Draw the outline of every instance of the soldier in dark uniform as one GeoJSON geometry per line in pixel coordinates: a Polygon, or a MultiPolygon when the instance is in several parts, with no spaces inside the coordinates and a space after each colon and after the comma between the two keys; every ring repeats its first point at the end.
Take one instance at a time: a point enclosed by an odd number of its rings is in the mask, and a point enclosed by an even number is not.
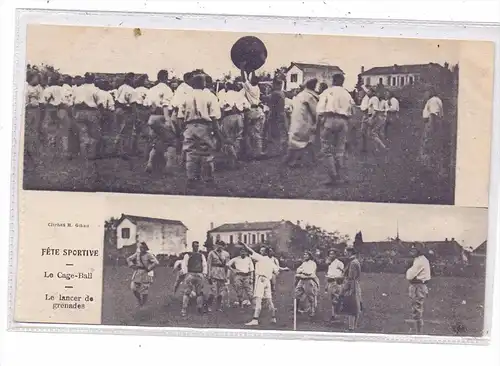
{"type": "Polygon", "coordinates": [[[182,263],[182,273],[186,274],[185,282],[186,286],[186,289],[184,293],[181,312],[182,316],[186,316],[190,298],[196,298],[197,308],[199,313],[203,313],[204,301],[203,289],[205,280],[207,273],[207,263],[204,255],[199,250],[199,242],[195,240],[192,244],[192,252],[186,253],[182,263]]]}

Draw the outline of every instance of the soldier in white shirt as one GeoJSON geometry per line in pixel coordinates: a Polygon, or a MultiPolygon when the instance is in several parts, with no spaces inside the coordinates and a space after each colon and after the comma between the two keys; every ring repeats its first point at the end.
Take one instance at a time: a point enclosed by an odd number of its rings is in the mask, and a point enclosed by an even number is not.
{"type": "Polygon", "coordinates": [[[45,111],[42,126],[43,133],[46,139],[48,148],[55,152],[59,147],[57,141],[62,125],[62,120],[67,114],[66,108],[63,104],[62,99],[60,81],[60,76],[56,74],[49,76],[48,85],[43,92],[43,101],[45,106],[44,111],[45,111]]]}
{"type": "Polygon", "coordinates": [[[72,77],[68,75],[64,75],[61,79],[61,106],[58,115],[61,121],[61,127],[59,131],[59,138],[62,144],[63,153],[66,158],[70,159],[79,152],[79,146],[75,136],[78,132],[78,127],[75,123],[73,117],[74,91],[75,89],[71,86],[72,82],[72,77]]]}
{"type": "MultiPolygon", "coordinates": [[[[105,80],[95,85],[99,88],[99,96],[98,105],[101,112],[101,128],[103,135],[108,135],[108,136],[114,132],[115,122],[115,104],[114,99],[110,91],[112,87],[110,82],[105,80]]],[[[106,150],[106,139],[102,138],[102,152],[104,153],[106,150]]]]}
{"type": "Polygon", "coordinates": [[[74,118],[79,129],[81,153],[87,159],[94,159],[99,157],[103,154],[102,147],[101,114],[99,105],[100,97],[100,91],[95,85],[95,76],[87,72],[84,77],[84,84],[74,90],[74,118]]]}
{"type": "Polygon", "coordinates": [[[268,250],[265,246],[260,249],[260,254],[251,249],[248,245],[242,244],[251,255],[251,259],[255,261],[255,274],[254,297],[254,307],[255,305],[253,319],[245,325],[251,326],[255,326],[259,325],[259,319],[262,308],[262,300],[266,298],[272,317],[271,322],[276,325],[276,309],[273,303],[271,285],[271,279],[274,274],[278,273],[279,269],[274,262],[268,255],[268,250]]]}
{"type": "Polygon", "coordinates": [[[25,141],[26,152],[31,153],[36,153],[38,150],[41,128],[41,108],[43,93],[43,89],[39,83],[40,79],[39,75],[32,72],[28,72],[27,75],[25,90],[26,99],[25,118],[25,141]]]}
{"type": "Polygon", "coordinates": [[[443,118],[444,114],[442,101],[438,96],[435,89],[431,88],[427,94],[428,98],[422,113],[424,123],[422,141],[420,150],[419,159],[428,170],[440,178],[446,177],[449,173],[451,153],[451,133],[449,125],[445,123],[443,118]]]}
{"type": "Polygon", "coordinates": [[[368,122],[369,118],[368,113],[368,106],[370,98],[373,94],[372,90],[363,86],[363,88],[360,94],[364,94],[359,107],[362,115],[361,120],[361,124],[360,128],[362,141],[362,152],[367,153],[368,127],[368,122]]]}
{"type": "Polygon", "coordinates": [[[227,263],[227,267],[234,273],[234,282],[233,284],[238,298],[236,305],[241,307],[250,306],[253,296],[253,291],[252,287],[253,283],[254,265],[245,248],[241,248],[240,255],[232,259],[227,263]]]}
{"type": "Polygon", "coordinates": [[[328,266],[326,277],[327,284],[326,291],[330,296],[332,305],[331,310],[331,319],[333,322],[336,318],[336,312],[338,307],[340,303],[340,296],[342,292],[342,288],[344,272],[344,266],[343,262],[338,259],[338,253],[335,249],[331,249],[328,254],[328,258],[326,259],[326,263],[328,266]]]}
{"type": "Polygon", "coordinates": [[[168,80],[168,73],[165,69],[158,72],[158,83],[149,90],[145,103],[150,109],[151,114],[148,120],[148,125],[152,133],[152,147],[150,148],[148,162],[146,168],[147,173],[155,170],[156,163],[164,159],[167,174],[171,173],[176,163],[177,155],[177,148],[179,143],[181,132],[180,128],[171,114],[172,110],[170,108],[173,97],[173,93],[171,89],[167,84],[168,80]]]}
{"type": "Polygon", "coordinates": [[[384,130],[384,134],[385,138],[388,138],[388,136],[389,130],[388,132],[389,126],[390,126],[394,125],[397,121],[399,117],[399,102],[392,92],[388,91],[386,93],[386,99],[388,102],[388,108],[386,114],[386,120],[384,130]]]}
{"type": "Polygon", "coordinates": [[[295,278],[296,283],[295,288],[295,296],[297,303],[297,308],[298,312],[304,313],[308,312],[311,317],[315,316],[317,308],[319,288],[319,280],[316,273],[317,267],[312,255],[310,252],[305,252],[304,255],[302,264],[297,268],[295,278]]]}
{"type": "Polygon", "coordinates": [[[343,86],[345,77],[341,74],[337,74],[333,76],[333,86],[322,93],[319,99],[316,110],[318,119],[320,125],[321,147],[329,179],[325,185],[334,185],[346,182],[341,173],[344,164],[344,157],[346,146],[348,130],[348,123],[352,113],[354,102],[348,91],[343,86]]]}
{"type": "Polygon", "coordinates": [[[236,86],[232,83],[226,83],[226,89],[228,90],[219,96],[222,111],[221,132],[225,140],[223,150],[231,160],[231,166],[236,168],[236,163],[241,156],[241,148],[243,139],[244,127],[244,112],[247,102],[242,93],[236,90],[236,86]]]}
{"type": "Polygon", "coordinates": [[[245,152],[248,158],[260,159],[264,157],[263,147],[265,116],[261,102],[261,94],[257,78],[254,71],[250,76],[246,74],[245,69],[246,64],[245,62],[240,65],[241,75],[243,82],[243,92],[247,100],[249,109],[245,113],[245,118],[246,132],[245,139],[246,141],[245,152]]]}
{"type": "Polygon", "coordinates": [[[215,168],[214,157],[214,153],[217,147],[217,143],[212,133],[217,129],[217,118],[220,114],[220,107],[219,103],[215,104],[214,99],[205,90],[205,74],[197,74],[192,77],[192,82],[193,90],[186,94],[183,103],[179,106],[177,117],[185,127],[183,135],[183,151],[186,155],[187,188],[190,189],[196,188],[197,184],[204,178],[205,182],[209,184],[214,184],[214,172],[215,168]],[[205,177],[202,177],[202,167],[205,173],[205,177]]]}
{"type": "MultiPolygon", "coordinates": [[[[149,117],[151,113],[148,103],[147,99],[149,90],[147,86],[148,82],[148,76],[145,74],[139,76],[135,82],[135,93],[137,97],[137,110],[136,127],[135,129],[137,137],[135,140],[136,145],[141,134],[147,124],[149,117]]],[[[137,145],[132,149],[137,150],[137,145]]]]}
{"type": "Polygon", "coordinates": [[[431,279],[431,272],[430,263],[423,253],[425,247],[420,243],[416,243],[411,248],[410,253],[413,258],[413,266],[406,271],[406,278],[409,282],[409,296],[411,300],[412,310],[412,317],[415,322],[416,330],[416,334],[422,334],[424,322],[423,320],[424,302],[428,295],[428,289],[427,284],[431,279]]]}
{"type": "Polygon", "coordinates": [[[129,159],[131,155],[135,155],[137,152],[137,141],[138,137],[137,132],[138,125],[137,118],[137,104],[138,98],[134,86],[134,73],[127,73],[124,78],[124,82],[117,90],[115,98],[115,109],[116,121],[118,125],[119,132],[114,141],[114,150],[124,159],[129,159]]]}

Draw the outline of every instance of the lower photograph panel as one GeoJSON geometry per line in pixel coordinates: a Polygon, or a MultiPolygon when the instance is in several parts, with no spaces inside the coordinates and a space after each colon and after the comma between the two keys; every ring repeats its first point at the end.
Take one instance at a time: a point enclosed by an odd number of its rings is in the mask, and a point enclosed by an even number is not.
{"type": "MultiPolygon", "coordinates": [[[[487,209],[442,206],[230,199],[117,195],[89,195],[80,205],[87,210],[77,218],[81,227],[54,225],[74,214],[74,202],[69,205],[63,198],[55,200],[58,213],[44,205],[38,206],[36,215],[21,216],[21,220],[45,220],[43,225],[31,225],[33,234],[41,234],[46,240],[29,242],[29,235],[20,235],[15,314],[15,321],[27,323],[86,324],[118,326],[184,328],[343,333],[464,337],[483,337],[489,334],[485,324],[486,266],[488,223],[487,209]],[[78,257],[71,266],[63,253],[66,249],[78,257]],[[50,251],[59,250],[59,255],[46,255],[50,251]]],[[[24,202],[37,202],[41,193],[31,191],[24,202]]]]}

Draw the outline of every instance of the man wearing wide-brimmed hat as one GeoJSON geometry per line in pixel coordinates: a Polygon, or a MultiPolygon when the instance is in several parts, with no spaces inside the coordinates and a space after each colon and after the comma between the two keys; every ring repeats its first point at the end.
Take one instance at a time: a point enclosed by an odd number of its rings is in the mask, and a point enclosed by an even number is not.
{"type": "Polygon", "coordinates": [[[410,249],[410,255],[414,258],[412,267],[407,270],[406,275],[407,280],[410,282],[409,289],[409,294],[412,304],[412,317],[415,322],[417,335],[423,333],[423,318],[424,302],[428,294],[428,289],[427,284],[431,277],[430,263],[424,254],[424,245],[421,243],[414,243],[410,249]]]}

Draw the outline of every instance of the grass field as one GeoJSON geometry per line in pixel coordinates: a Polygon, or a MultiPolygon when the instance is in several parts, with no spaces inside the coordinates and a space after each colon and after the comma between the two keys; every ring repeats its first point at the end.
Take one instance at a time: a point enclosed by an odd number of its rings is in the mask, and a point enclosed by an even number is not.
{"type": "MultiPolygon", "coordinates": [[[[155,280],[150,289],[149,304],[143,308],[137,308],[135,299],[129,288],[132,271],[126,267],[105,267],[104,274],[103,308],[102,317],[104,325],[120,325],[205,328],[247,329],[244,324],[252,317],[252,309],[229,308],[222,312],[198,315],[193,308],[186,318],[180,316],[181,297],[180,290],[175,297],[172,292],[175,275],[171,268],[161,267],[155,270],[155,280]]],[[[425,306],[426,334],[444,336],[481,336],[483,327],[484,279],[436,277],[429,286],[430,294],[425,306]]],[[[410,306],[407,294],[408,286],[403,275],[365,273],[361,281],[364,310],[358,331],[365,333],[410,334],[410,325],[405,320],[410,318],[410,306]]],[[[262,321],[258,329],[293,330],[293,273],[285,272],[279,275],[275,300],[278,311],[278,324],[272,327],[269,322],[269,311],[263,310],[262,321]]],[[[314,320],[306,316],[299,316],[297,323],[297,331],[344,332],[347,328],[347,318],[332,325],[328,323],[330,307],[328,298],[324,293],[324,276],[320,273],[321,289],[318,314],[314,320]]],[[[235,292],[230,285],[230,300],[235,301],[235,292]]]]}
{"type": "MultiPolygon", "coordinates": [[[[416,161],[420,140],[422,123],[419,110],[407,110],[402,112],[399,124],[391,127],[388,143],[389,151],[376,153],[370,145],[368,154],[361,154],[359,146],[355,146],[347,161],[347,167],[349,183],[335,188],[327,187],[322,184],[327,176],[320,162],[300,168],[292,169],[282,168],[280,156],[263,161],[243,163],[239,170],[221,170],[216,173],[217,187],[203,189],[191,194],[211,196],[277,198],[407,203],[436,204],[454,204],[454,178],[437,180],[435,174],[425,173],[422,168],[416,161]]],[[[166,176],[160,173],[152,175],[144,173],[145,157],[137,157],[127,161],[114,157],[109,157],[94,161],[52,159],[44,154],[40,154],[31,158],[27,158],[24,167],[24,189],[33,190],[88,191],[186,195],[184,168],[180,167],[175,176],[166,176]]],[[[352,127],[359,129],[360,117],[352,119],[352,127]]],[[[276,143],[271,143],[271,156],[275,151],[276,143]]],[[[142,150],[147,149],[144,140],[142,150]]],[[[360,140],[358,134],[354,142],[360,140]]]]}

